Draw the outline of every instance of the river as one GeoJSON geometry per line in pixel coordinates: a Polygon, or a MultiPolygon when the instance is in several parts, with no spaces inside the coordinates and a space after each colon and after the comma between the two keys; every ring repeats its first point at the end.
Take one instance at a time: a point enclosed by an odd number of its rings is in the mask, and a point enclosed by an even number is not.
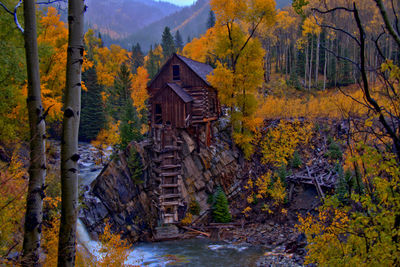
{"type": "MultiPolygon", "coordinates": [[[[227,266],[256,266],[256,261],[264,254],[265,249],[247,244],[231,244],[223,242],[217,242],[202,238],[193,238],[195,239],[170,241],[153,243],[136,243],[130,252],[126,264],[155,267],[164,266],[214,266],[218,267],[227,266]]],[[[96,149],[89,144],[81,143],[79,147],[81,157],[80,166],[79,182],[81,190],[88,190],[90,184],[97,176],[101,172],[101,168],[95,164],[96,154],[96,149]]],[[[78,221],[77,229],[78,243],[89,251],[91,255],[100,257],[99,248],[99,243],[90,239],[89,235],[81,221],[78,221]]]]}

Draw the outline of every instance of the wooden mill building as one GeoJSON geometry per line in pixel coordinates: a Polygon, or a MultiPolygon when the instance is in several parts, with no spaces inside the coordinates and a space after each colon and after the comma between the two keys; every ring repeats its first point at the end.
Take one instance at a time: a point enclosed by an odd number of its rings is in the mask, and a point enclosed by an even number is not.
{"type": "Polygon", "coordinates": [[[149,105],[150,116],[149,121],[153,143],[153,150],[155,154],[155,181],[159,183],[157,195],[159,195],[158,208],[160,212],[161,223],[176,223],[181,219],[178,211],[185,208],[180,189],[180,179],[183,179],[179,154],[181,141],[177,135],[177,130],[186,130],[196,142],[199,148],[199,134],[204,133],[206,137],[205,145],[209,146],[211,142],[212,131],[211,122],[217,120],[220,114],[220,109],[217,92],[207,80],[207,76],[212,73],[213,69],[210,65],[195,61],[180,55],[174,54],[164,65],[159,72],[148,85],[148,91],[150,96],[149,105]]]}
{"type": "Polygon", "coordinates": [[[187,128],[217,120],[219,116],[219,104],[216,90],[211,86],[207,80],[207,75],[212,74],[213,68],[209,65],[195,61],[180,55],[174,54],[164,65],[158,73],[149,84],[148,89],[150,96],[151,128],[153,128],[157,125],[164,125],[169,124],[174,128],[187,128]]]}

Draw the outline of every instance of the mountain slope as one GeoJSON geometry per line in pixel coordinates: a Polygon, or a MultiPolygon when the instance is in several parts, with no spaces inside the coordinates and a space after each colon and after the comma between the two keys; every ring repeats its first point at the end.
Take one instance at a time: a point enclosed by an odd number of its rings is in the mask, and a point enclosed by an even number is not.
{"type": "Polygon", "coordinates": [[[99,30],[103,35],[107,35],[114,39],[125,37],[134,32],[152,23],[181,9],[181,7],[165,2],[160,2],[152,0],[87,0],[88,9],[85,15],[87,24],[92,28],[99,30]]]}
{"type": "Polygon", "coordinates": [[[166,26],[170,27],[173,35],[179,29],[184,41],[189,37],[193,38],[198,36],[206,31],[206,24],[210,8],[208,0],[198,0],[194,5],[184,8],[179,11],[149,25],[118,42],[122,47],[129,48],[133,44],[139,42],[142,48],[147,51],[152,44],[160,43],[163,30],[166,26]]]}

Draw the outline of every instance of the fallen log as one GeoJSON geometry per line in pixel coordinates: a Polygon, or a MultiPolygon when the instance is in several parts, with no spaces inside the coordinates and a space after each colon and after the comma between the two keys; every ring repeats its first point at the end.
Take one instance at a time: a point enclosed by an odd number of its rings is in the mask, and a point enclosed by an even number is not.
{"type": "Polygon", "coordinates": [[[203,235],[207,237],[209,237],[212,235],[209,233],[203,232],[186,226],[181,226],[181,228],[185,229],[185,230],[197,233],[203,235]]]}

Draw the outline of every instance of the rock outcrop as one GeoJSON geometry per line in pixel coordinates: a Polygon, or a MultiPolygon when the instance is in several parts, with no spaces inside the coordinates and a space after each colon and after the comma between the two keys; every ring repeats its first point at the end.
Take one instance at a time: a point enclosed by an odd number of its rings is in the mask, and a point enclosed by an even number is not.
{"type": "MultiPolygon", "coordinates": [[[[106,221],[110,223],[114,231],[123,233],[123,236],[129,238],[132,242],[151,239],[153,235],[153,229],[161,224],[157,204],[158,198],[157,194],[156,167],[154,160],[156,156],[152,150],[152,141],[146,140],[140,143],[132,143],[125,151],[121,153],[108,164],[92,184],[90,190],[83,195],[83,205],[79,217],[93,236],[101,233],[106,221]],[[141,180],[132,178],[134,171],[129,162],[132,149],[136,150],[140,156],[143,169],[141,180]]],[[[179,179],[180,192],[184,203],[188,204],[192,201],[197,201],[200,206],[200,218],[207,221],[207,213],[211,207],[207,202],[209,195],[213,193],[217,186],[221,186],[230,199],[240,192],[240,185],[246,175],[243,165],[244,160],[239,152],[231,150],[228,136],[221,130],[215,128],[213,132],[219,134],[214,136],[213,144],[209,147],[203,146],[205,137],[200,135],[199,140],[200,147],[187,131],[180,130],[176,133],[182,142],[179,154],[182,165],[182,179],[179,179]]],[[[183,217],[187,211],[187,204],[181,212],[183,217]]]]}

